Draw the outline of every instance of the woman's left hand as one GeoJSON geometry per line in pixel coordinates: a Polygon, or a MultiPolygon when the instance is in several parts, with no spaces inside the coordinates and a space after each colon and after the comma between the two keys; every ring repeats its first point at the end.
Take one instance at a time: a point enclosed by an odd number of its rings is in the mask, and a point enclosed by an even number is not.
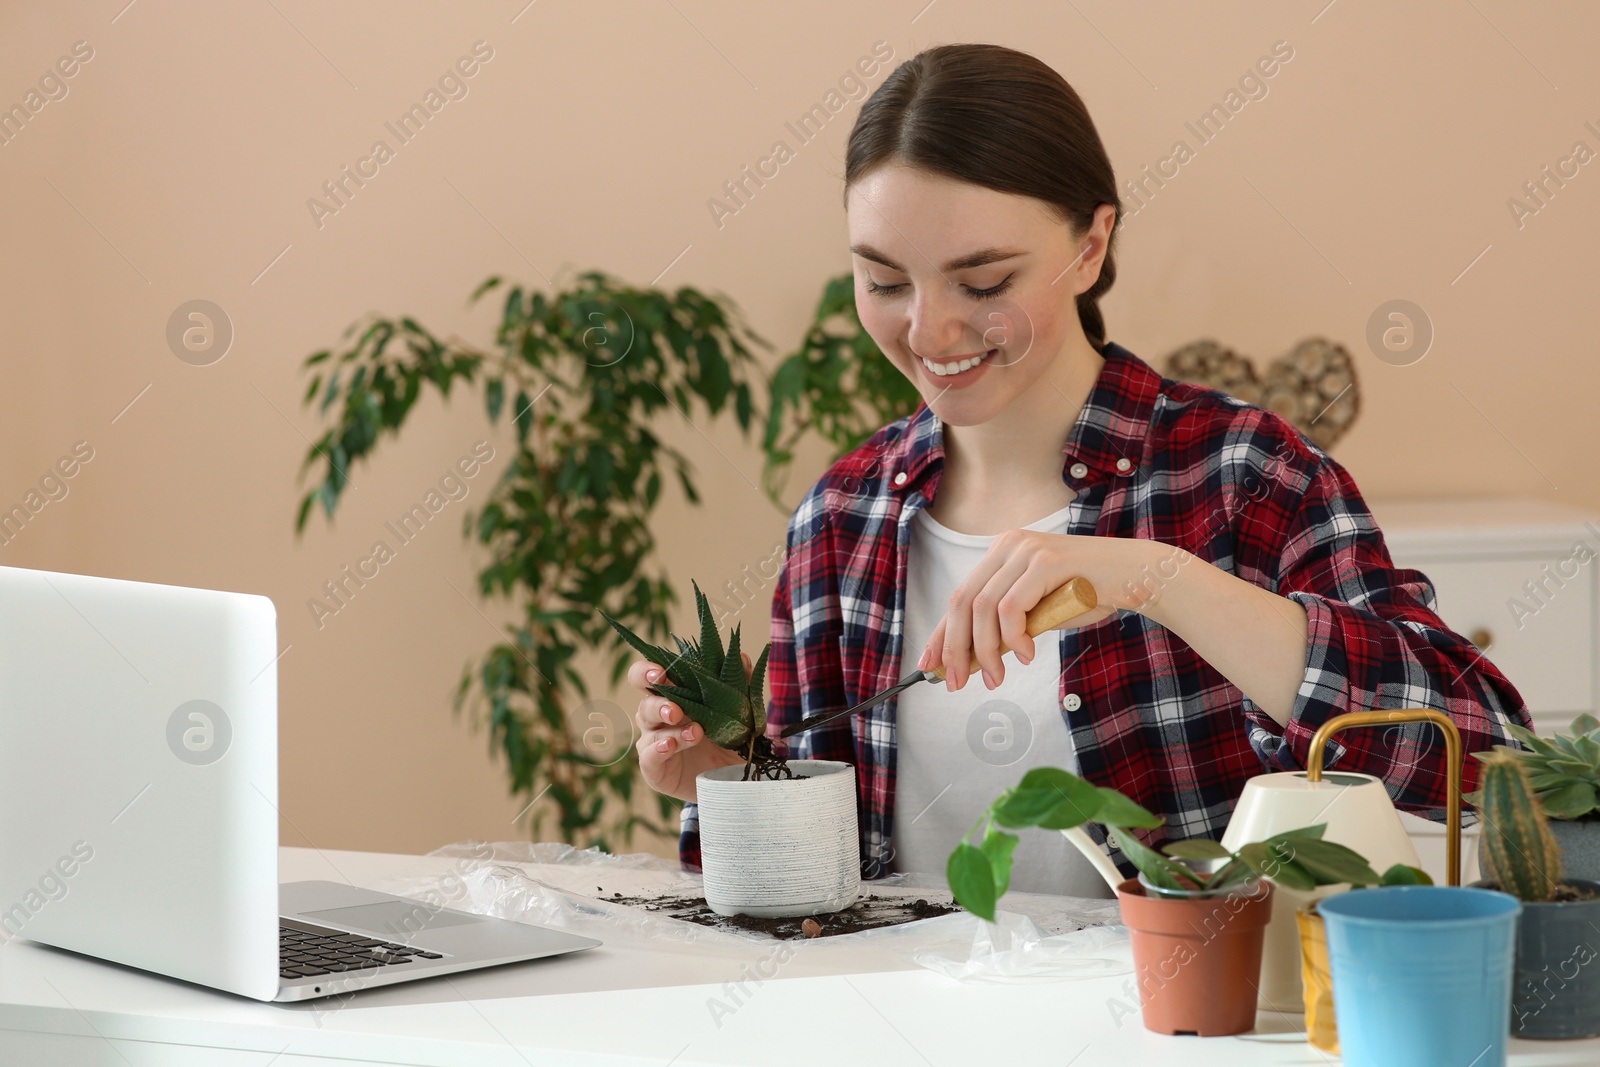
{"type": "Polygon", "coordinates": [[[1026,632],[1026,613],[1048,594],[1075,577],[1085,578],[1093,585],[1099,604],[1060,629],[1090,626],[1121,610],[1140,610],[1149,605],[1191,555],[1181,548],[1146,539],[1057,534],[1013,528],[995,537],[987,553],[952,594],[948,610],[930,637],[918,666],[923,670],[945,663],[947,690],[955,691],[966,685],[972,650],[976,649],[986,685],[991,689],[1003,682],[1004,668],[998,645],[1001,638],[1025,665],[1034,655],[1034,639],[1026,632]]]}

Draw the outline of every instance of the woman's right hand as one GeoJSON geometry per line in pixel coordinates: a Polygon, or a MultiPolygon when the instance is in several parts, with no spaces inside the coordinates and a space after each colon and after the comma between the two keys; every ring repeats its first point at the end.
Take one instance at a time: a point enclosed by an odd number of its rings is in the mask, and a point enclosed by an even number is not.
{"type": "MultiPolygon", "coordinates": [[[[636,714],[639,737],[637,748],[642,773],[646,783],[657,791],[688,802],[696,800],[695,776],[704,771],[744,762],[741,755],[705,740],[703,728],[693,722],[673,701],[649,692],[650,685],[673,684],[659,666],[641,658],[630,666],[627,676],[629,683],[644,692],[636,714]]],[[[740,651],[747,678],[753,666],[748,654],[740,651]]]]}

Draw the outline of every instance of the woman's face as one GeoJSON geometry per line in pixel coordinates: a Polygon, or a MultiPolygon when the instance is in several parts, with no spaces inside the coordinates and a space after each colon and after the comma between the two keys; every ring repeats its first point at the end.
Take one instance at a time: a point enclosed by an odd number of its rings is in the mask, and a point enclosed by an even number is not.
{"type": "Polygon", "coordinates": [[[865,329],[892,363],[911,380],[941,420],[955,426],[987,422],[1036,385],[1072,337],[1082,337],[1074,299],[1097,280],[1114,209],[1102,204],[1087,234],[1079,238],[1042,202],[890,163],[850,185],[847,195],[848,231],[853,258],[858,312],[865,329]],[[963,372],[957,369],[973,359],[981,360],[963,372]]]}

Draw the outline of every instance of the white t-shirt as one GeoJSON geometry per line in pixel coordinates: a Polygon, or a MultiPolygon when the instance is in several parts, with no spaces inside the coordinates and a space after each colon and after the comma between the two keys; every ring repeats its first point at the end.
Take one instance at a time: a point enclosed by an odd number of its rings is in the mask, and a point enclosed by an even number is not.
{"type": "MultiPolygon", "coordinates": [[[[1060,634],[1053,631],[1034,639],[1035,657],[1027,666],[1007,652],[1004,682],[990,691],[977,674],[960,690],[951,694],[940,682],[911,686],[898,696],[895,794],[892,838],[894,870],[943,875],[950,852],[987,806],[1032,767],[1055,766],[1077,774],[1077,762],[1060,701],[1060,634]]],[[[912,519],[909,538],[903,665],[909,671],[948,607],[949,596],[986,554],[994,536],[959,533],[940,524],[923,508],[912,519]]],[[[1097,898],[1112,895],[1104,880],[1059,831],[1031,828],[1018,831],[1021,839],[1014,853],[1010,890],[1097,898]]],[[[1042,532],[1067,533],[1070,505],[1023,528],[1042,532]]]]}

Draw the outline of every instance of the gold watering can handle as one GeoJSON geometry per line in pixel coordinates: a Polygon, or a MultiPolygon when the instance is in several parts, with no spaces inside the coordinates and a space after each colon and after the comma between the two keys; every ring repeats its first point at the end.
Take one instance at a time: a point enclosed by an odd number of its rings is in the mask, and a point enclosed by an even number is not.
{"type": "Polygon", "coordinates": [[[1307,762],[1307,779],[1311,782],[1321,781],[1323,753],[1326,743],[1334,733],[1349,727],[1412,722],[1430,722],[1439,727],[1445,737],[1447,765],[1447,885],[1459,887],[1461,880],[1461,862],[1460,853],[1461,819],[1460,813],[1462,760],[1461,741],[1458,729],[1446,714],[1432,709],[1411,708],[1407,709],[1363,711],[1342,714],[1329,719],[1317,730],[1310,743],[1307,762]]]}

